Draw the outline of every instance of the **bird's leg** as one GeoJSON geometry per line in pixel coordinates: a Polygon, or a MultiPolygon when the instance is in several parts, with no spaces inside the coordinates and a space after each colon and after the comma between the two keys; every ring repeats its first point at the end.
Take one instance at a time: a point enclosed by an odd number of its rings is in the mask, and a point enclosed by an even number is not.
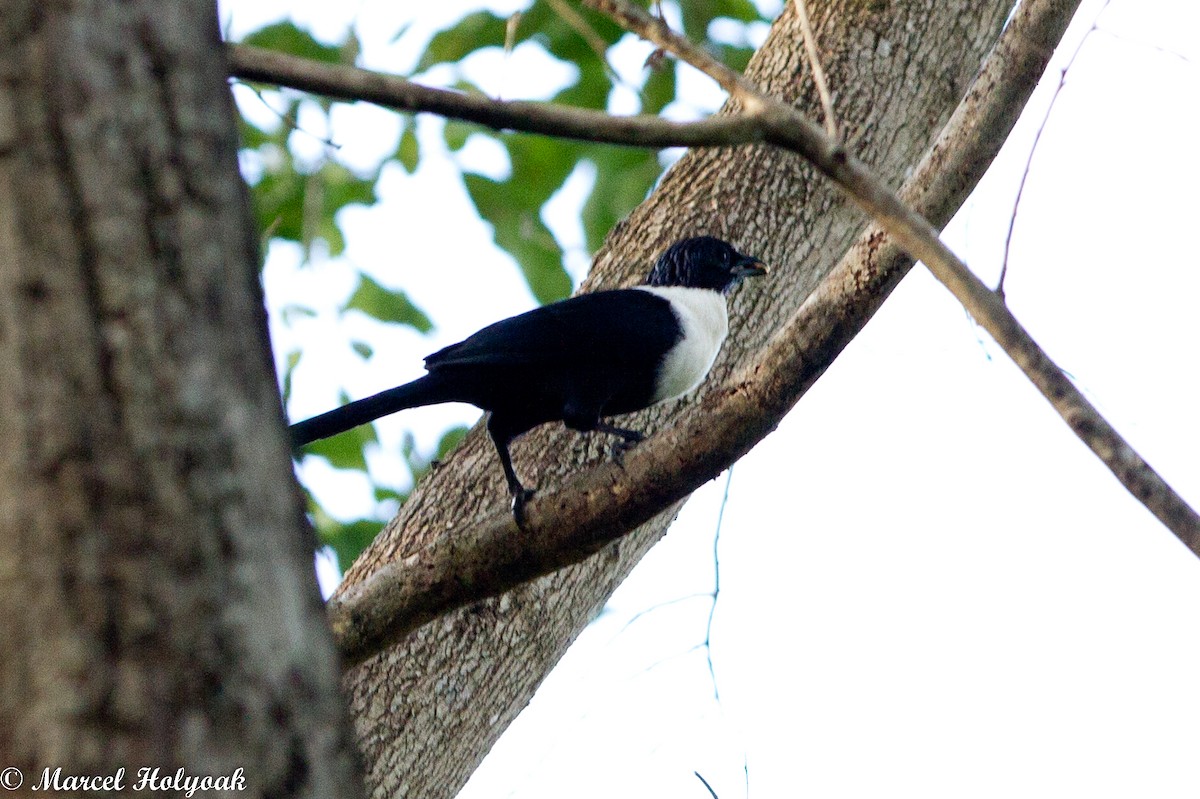
{"type": "Polygon", "coordinates": [[[639,443],[645,439],[645,435],[638,431],[617,427],[603,423],[597,423],[593,430],[618,436],[623,439],[626,444],[631,445],[639,443]]]}
{"type": "Polygon", "coordinates": [[[524,505],[534,495],[535,491],[524,487],[515,473],[508,447],[513,437],[497,425],[493,424],[494,416],[488,420],[488,430],[498,454],[511,497],[511,511],[519,527],[524,527],[524,505]]]}
{"type": "Polygon", "coordinates": [[[644,440],[645,436],[638,431],[617,427],[600,422],[595,425],[595,430],[620,437],[622,440],[614,445],[612,449],[612,456],[618,464],[622,464],[624,455],[638,443],[644,440]]]}
{"type": "Polygon", "coordinates": [[[611,451],[611,455],[618,463],[622,462],[624,453],[643,440],[644,436],[640,432],[607,424],[601,421],[600,412],[597,407],[577,405],[571,402],[564,409],[564,424],[571,429],[581,432],[601,432],[620,437],[622,441],[614,445],[611,451]]]}

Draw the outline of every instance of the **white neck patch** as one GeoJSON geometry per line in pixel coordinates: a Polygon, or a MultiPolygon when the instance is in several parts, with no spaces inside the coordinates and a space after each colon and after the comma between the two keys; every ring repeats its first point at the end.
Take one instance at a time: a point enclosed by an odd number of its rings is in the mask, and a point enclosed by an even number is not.
{"type": "Polygon", "coordinates": [[[638,288],[668,300],[683,329],[683,336],[666,355],[661,366],[652,402],[657,403],[683,395],[695,389],[707,375],[728,332],[728,320],[725,296],[715,290],[672,286],[667,287],[643,286],[638,288]]]}

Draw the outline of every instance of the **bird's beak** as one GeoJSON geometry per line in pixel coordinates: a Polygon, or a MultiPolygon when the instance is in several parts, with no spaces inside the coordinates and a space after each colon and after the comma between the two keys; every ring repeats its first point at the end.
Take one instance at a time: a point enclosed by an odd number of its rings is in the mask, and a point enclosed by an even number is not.
{"type": "Polygon", "coordinates": [[[760,261],[752,257],[746,257],[735,264],[732,271],[735,277],[739,280],[748,277],[762,276],[768,274],[768,267],[760,261]]]}

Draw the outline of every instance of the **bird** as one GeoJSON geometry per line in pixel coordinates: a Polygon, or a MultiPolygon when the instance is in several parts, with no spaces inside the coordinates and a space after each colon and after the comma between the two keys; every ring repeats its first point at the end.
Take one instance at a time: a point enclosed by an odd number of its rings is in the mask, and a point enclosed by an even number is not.
{"type": "Polygon", "coordinates": [[[560,421],[573,431],[606,433],[619,437],[618,454],[644,439],[642,432],[611,425],[606,418],[636,411],[692,392],[706,377],[728,332],[726,295],[746,278],[767,274],[766,264],[716,237],[704,235],[678,240],[660,254],[642,285],[587,293],[561,300],[497,322],[425,358],[426,376],[291,425],[289,431],[295,449],[405,409],[448,402],[467,402],[487,412],[486,428],[497,452],[511,498],[511,510],[519,526],[523,521],[524,505],[535,493],[523,485],[514,469],[509,449],[512,440],[540,425],[560,421]]]}

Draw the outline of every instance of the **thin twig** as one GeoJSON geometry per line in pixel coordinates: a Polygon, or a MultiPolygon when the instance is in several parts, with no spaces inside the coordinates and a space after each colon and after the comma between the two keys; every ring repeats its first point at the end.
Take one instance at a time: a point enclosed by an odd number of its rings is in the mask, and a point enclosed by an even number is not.
{"type": "Polygon", "coordinates": [[[299,125],[297,118],[291,113],[283,113],[276,109],[266,98],[261,88],[248,84],[241,84],[254,94],[261,104],[279,119],[281,123],[290,130],[299,132],[310,137],[326,147],[335,151],[340,150],[341,145],[333,141],[331,136],[321,136],[299,125]]]}
{"type": "Polygon", "coordinates": [[[1161,54],[1181,61],[1187,65],[1194,68],[1197,64],[1196,60],[1184,54],[1151,41],[1147,41],[1130,37],[1124,33],[1097,26],[1092,26],[1095,32],[1107,35],[1124,44],[1131,44],[1153,50],[1161,54]]]}
{"type": "Polygon", "coordinates": [[[662,16],[651,16],[641,9],[619,0],[584,0],[584,4],[611,17],[618,25],[671,52],[678,58],[696,67],[713,79],[727,92],[734,95],[757,95],[757,90],[753,84],[740,73],[727,66],[701,47],[684,38],[675,36],[662,16]],[[668,40],[672,46],[665,45],[668,40]]]}
{"type": "Polygon", "coordinates": [[[824,72],[820,61],[816,38],[809,20],[805,0],[795,0],[799,24],[803,35],[805,49],[813,74],[813,80],[821,102],[824,116],[827,134],[831,140],[841,143],[841,138],[833,107],[832,98],[824,72]]]}
{"type": "Polygon", "coordinates": [[[724,516],[728,501],[734,467],[728,469],[723,493],[718,513],[713,540],[713,573],[714,577],[713,588],[709,595],[711,599],[711,605],[707,620],[703,646],[705,650],[707,667],[709,672],[713,690],[714,699],[720,705],[720,695],[713,662],[711,641],[714,619],[720,592],[720,573],[719,546],[724,516]]]}
{"type": "Polygon", "coordinates": [[[720,799],[717,793],[707,781],[700,773],[699,771],[693,771],[694,774],[701,782],[708,791],[712,799],[720,799]]]}
{"type": "Polygon", "coordinates": [[[677,604],[695,599],[706,598],[711,598],[711,592],[696,592],[694,593],[677,597],[657,603],[638,612],[628,619],[621,629],[617,631],[617,635],[622,634],[630,627],[642,618],[655,612],[677,604]]]}
{"type": "Polygon", "coordinates": [[[1098,30],[1099,18],[1107,8],[1111,0],[1107,0],[1097,13],[1090,28],[1080,40],[1067,63],[1061,70],[1058,83],[1046,108],[1042,121],[1033,138],[1019,183],[1008,225],[1003,252],[1001,269],[995,292],[1003,301],[1005,298],[1005,284],[1009,263],[1009,256],[1019,209],[1026,183],[1031,171],[1032,161],[1043,133],[1046,128],[1055,104],[1065,85],[1067,75],[1091,33],[1098,30]]]}
{"type": "MultiPolygon", "coordinates": [[[[703,643],[715,701],[720,707],[721,699],[712,656],[712,629],[721,588],[720,579],[720,571],[719,548],[724,516],[728,503],[734,468],[733,464],[728,469],[713,538],[713,588],[710,594],[712,600],[706,626],[705,638],[703,643]]],[[[749,783],[748,753],[743,746],[742,755],[747,796],[749,783]]]]}
{"type": "Polygon", "coordinates": [[[521,11],[515,11],[506,19],[503,53],[503,69],[496,97],[497,101],[503,99],[504,90],[508,77],[511,72],[512,60],[511,56],[515,47],[517,34],[523,14],[521,11]]]}
{"type": "Polygon", "coordinates": [[[575,30],[597,57],[603,66],[610,79],[625,86],[625,82],[609,61],[607,55],[608,46],[604,39],[597,33],[583,16],[564,0],[547,0],[550,6],[568,26],[575,30]]]}

